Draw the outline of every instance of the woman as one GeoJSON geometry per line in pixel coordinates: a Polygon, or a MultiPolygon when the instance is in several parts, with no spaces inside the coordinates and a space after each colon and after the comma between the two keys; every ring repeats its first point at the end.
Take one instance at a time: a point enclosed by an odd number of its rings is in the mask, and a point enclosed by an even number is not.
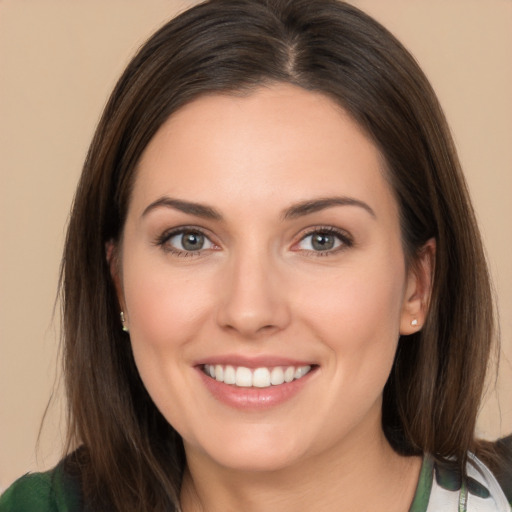
{"type": "Polygon", "coordinates": [[[325,510],[508,510],[506,460],[507,440],[496,451],[474,439],[475,422],[494,333],[490,287],[479,234],[447,125],[432,89],[411,56],[384,28],[352,6],[329,0],[215,0],[190,9],[157,32],[137,54],[117,84],[93,139],[73,206],[64,255],[62,278],[65,371],[69,406],[69,455],[53,472],[23,477],[2,497],[0,510],[325,510]]]}

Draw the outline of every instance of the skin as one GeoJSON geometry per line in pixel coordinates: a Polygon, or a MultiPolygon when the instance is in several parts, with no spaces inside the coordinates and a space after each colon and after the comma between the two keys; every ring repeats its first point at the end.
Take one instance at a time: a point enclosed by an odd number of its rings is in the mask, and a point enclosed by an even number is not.
{"type": "Polygon", "coordinates": [[[398,207],[385,174],[383,160],[374,144],[345,112],[325,96],[282,83],[258,89],[246,96],[212,95],[199,98],[171,116],[148,145],[140,160],[122,240],[113,250],[112,272],[129,329],[135,360],[144,383],[158,408],[183,437],[188,463],[182,493],[183,510],[295,510],[408,510],[413,497],[421,460],[397,456],[390,447],[381,429],[382,391],[390,371],[400,334],[409,334],[422,327],[428,302],[433,244],[429,243],[414,270],[406,268],[399,224],[398,207]],[[230,407],[213,396],[205,386],[196,363],[224,355],[250,357],[289,357],[314,364],[315,370],[298,393],[280,405],[259,410],[230,407]],[[349,198],[361,204],[337,204],[285,218],[282,213],[299,203],[337,196],[349,198]],[[208,237],[201,251],[183,251],[182,238],[171,231],[184,226],[201,231],[208,237]],[[185,212],[160,200],[164,197],[206,205],[223,218],[206,218],[196,212],[185,212]],[[333,250],[317,251],[311,244],[311,230],[338,229],[333,250]]]}

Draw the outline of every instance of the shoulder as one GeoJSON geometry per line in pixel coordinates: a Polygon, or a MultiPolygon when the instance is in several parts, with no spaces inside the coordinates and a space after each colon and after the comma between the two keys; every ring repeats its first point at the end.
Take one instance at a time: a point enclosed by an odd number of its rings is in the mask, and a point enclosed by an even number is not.
{"type": "Polygon", "coordinates": [[[466,467],[465,476],[461,474],[459,467],[452,461],[439,461],[428,455],[425,456],[419,488],[423,491],[413,505],[411,512],[419,511],[424,512],[454,511],[475,512],[512,512],[512,437],[497,442],[499,450],[494,451],[494,455],[500,455],[490,460],[494,462],[500,460],[499,464],[487,465],[472,454],[468,454],[468,463],[466,467]],[[429,506],[420,506],[420,499],[423,495],[429,506]]]}
{"type": "MultiPolygon", "coordinates": [[[[509,471],[508,475],[503,474],[504,479],[497,477],[496,472],[493,473],[485,464],[476,457],[472,456],[471,462],[468,466],[468,500],[471,496],[473,492],[475,501],[477,497],[491,499],[495,502],[497,506],[496,510],[510,511],[512,496],[506,492],[505,485],[507,479],[510,486],[512,474],[509,471]],[[485,490],[483,495],[478,492],[478,486],[475,486],[474,483],[481,484],[480,488],[485,490]]],[[[478,507],[474,510],[480,510],[478,507]]]]}
{"type": "Polygon", "coordinates": [[[495,445],[495,449],[499,458],[499,461],[495,468],[493,468],[493,472],[508,500],[512,507],[512,435],[508,436],[508,437],[498,440],[495,445]]]}
{"type": "Polygon", "coordinates": [[[51,511],[58,510],[52,497],[51,486],[51,478],[48,473],[37,473],[33,474],[27,474],[20,478],[10,486],[0,498],[0,512],[35,511],[51,511]]]}
{"type": "Polygon", "coordinates": [[[82,510],[79,482],[65,471],[63,461],[57,467],[52,470],[42,473],[26,474],[12,484],[0,498],[0,512],[65,512],[69,511],[78,512],[82,510]]]}

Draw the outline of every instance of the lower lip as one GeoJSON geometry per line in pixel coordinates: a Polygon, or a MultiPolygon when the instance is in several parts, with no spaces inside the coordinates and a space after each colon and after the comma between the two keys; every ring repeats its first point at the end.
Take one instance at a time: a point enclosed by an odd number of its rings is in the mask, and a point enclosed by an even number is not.
{"type": "Polygon", "coordinates": [[[201,367],[197,367],[198,371],[203,382],[206,387],[215,398],[226,405],[234,408],[246,410],[262,410],[277,406],[286,402],[291,399],[300,392],[303,387],[308,383],[311,377],[316,371],[316,367],[312,368],[306,375],[289,383],[262,388],[252,387],[238,387],[220,382],[206,375],[203,371],[201,367]]]}

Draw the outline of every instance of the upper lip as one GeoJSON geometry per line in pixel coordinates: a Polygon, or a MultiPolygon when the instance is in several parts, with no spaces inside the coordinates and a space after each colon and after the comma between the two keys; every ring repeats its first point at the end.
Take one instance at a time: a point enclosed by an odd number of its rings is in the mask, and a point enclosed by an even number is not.
{"type": "Polygon", "coordinates": [[[253,356],[251,357],[240,355],[229,355],[217,355],[209,357],[205,357],[195,362],[194,366],[201,366],[206,364],[213,365],[229,365],[237,367],[245,367],[253,369],[263,367],[275,367],[280,366],[287,367],[292,366],[297,367],[310,365],[314,365],[313,361],[305,360],[301,360],[287,357],[268,355],[253,356]]]}

